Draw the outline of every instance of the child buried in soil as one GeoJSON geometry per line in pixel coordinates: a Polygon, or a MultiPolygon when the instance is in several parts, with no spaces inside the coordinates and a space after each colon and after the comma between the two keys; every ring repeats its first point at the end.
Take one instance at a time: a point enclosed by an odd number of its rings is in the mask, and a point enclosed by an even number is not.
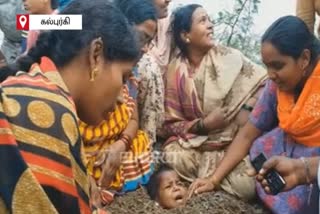
{"type": "Polygon", "coordinates": [[[162,207],[166,209],[170,209],[185,206],[187,199],[187,190],[177,173],[171,168],[165,165],[163,165],[152,175],[149,182],[147,186],[147,191],[151,199],[155,201],[162,207]]]}

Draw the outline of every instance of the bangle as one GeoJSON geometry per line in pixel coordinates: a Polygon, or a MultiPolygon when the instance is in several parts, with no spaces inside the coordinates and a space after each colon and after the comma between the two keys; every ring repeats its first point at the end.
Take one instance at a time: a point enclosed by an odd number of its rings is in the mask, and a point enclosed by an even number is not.
{"type": "Polygon", "coordinates": [[[313,187],[313,185],[311,177],[310,167],[309,160],[303,157],[300,157],[300,159],[303,163],[305,168],[306,176],[306,181],[308,185],[309,183],[309,189],[308,200],[308,204],[310,204],[311,200],[312,193],[313,187]]]}
{"type": "Polygon", "coordinates": [[[310,165],[308,159],[304,158],[305,157],[300,157],[300,160],[303,162],[306,174],[306,181],[308,184],[312,183],[311,175],[310,170],[310,165]]]}
{"type": "Polygon", "coordinates": [[[126,151],[128,151],[131,147],[132,139],[129,135],[122,133],[120,136],[119,140],[120,140],[124,143],[126,147],[126,151]]]}
{"type": "Polygon", "coordinates": [[[241,109],[251,112],[252,112],[253,108],[253,107],[246,104],[243,104],[241,107],[241,109]]]}
{"type": "Polygon", "coordinates": [[[199,134],[207,134],[207,130],[205,126],[204,125],[203,119],[199,119],[196,125],[196,129],[199,134]]]}

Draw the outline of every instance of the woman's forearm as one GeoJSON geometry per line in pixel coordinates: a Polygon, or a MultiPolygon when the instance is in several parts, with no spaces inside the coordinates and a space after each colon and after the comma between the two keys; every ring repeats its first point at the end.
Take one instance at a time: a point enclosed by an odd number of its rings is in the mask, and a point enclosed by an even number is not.
{"type": "Polygon", "coordinates": [[[249,152],[251,146],[253,142],[257,137],[261,135],[261,131],[254,127],[252,123],[251,122],[247,122],[245,126],[241,129],[240,130],[235,138],[229,147],[224,157],[219,164],[217,168],[212,177],[212,180],[214,184],[220,183],[246,156],[249,152]]]}
{"type": "Polygon", "coordinates": [[[243,127],[247,122],[249,118],[250,112],[251,111],[255,106],[258,100],[261,95],[264,88],[262,85],[246,102],[245,104],[246,106],[246,108],[245,108],[241,108],[239,112],[236,116],[235,118],[235,122],[239,127],[243,127]],[[246,109],[249,108],[251,108],[251,110],[250,109],[246,109]]]}

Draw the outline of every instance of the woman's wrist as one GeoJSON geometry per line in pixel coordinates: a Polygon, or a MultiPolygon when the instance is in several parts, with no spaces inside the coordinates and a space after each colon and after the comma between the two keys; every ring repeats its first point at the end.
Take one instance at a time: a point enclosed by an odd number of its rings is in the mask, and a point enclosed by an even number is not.
{"type": "Polygon", "coordinates": [[[125,142],[121,139],[120,139],[116,142],[119,146],[121,151],[123,152],[127,151],[127,146],[125,142]]]}
{"type": "Polygon", "coordinates": [[[309,158],[301,157],[299,160],[300,163],[297,163],[297,171],[299,184],[309,184],[314,183],[317,178],[318,169],[319,165],[319,158],[317,157],[311,157],[309,158]]]}
{"type": "Polygon", "coordinates": [[[211,183],[212,183],[215,188],[215,189],[220,187],[220,180],[213,174],[210,178],[211,183]]]}
{"type": "Polygon", "coordinates": [[[257,98],[256,97],[252,97],[245,103],[249,106],[254,107],[257,101],[257,98]]]}
{"type": "Polygon", "coordinates": [[[128,134],[122,133],[120,136],[119,141],[120,141],[124,144],[125,148],[124,146],[124,151],[126,151],[130,150],[131,146],[133,140],[132,139],[128,134]]]}
{"type": "Polygon", "coordinates": [[[196,126],[196,132],[200,134],[207,134],[208,132],[208,131],[205,124],[204,119],[201,118],[197,121],[196,126]]]}
{"type": "Polygon", "coordinates": [[[306,168],[304,161],[301,160],[303,159],[296,159],[295,169],[296,167],[295,172],[297,177],[297,181],[299,185],[303,185],[308,183],[307,179],[306,168]]]}

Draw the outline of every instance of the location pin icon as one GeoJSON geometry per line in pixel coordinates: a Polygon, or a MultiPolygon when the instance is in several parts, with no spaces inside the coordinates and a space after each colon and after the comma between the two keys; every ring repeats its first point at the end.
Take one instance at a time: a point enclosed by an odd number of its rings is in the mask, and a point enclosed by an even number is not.
{"type": "Polygon", "coordinates": [[[27,20],[26,16],[23,15],[19,17],[19,21],[23,29],[25,27],[27,20]]]}

